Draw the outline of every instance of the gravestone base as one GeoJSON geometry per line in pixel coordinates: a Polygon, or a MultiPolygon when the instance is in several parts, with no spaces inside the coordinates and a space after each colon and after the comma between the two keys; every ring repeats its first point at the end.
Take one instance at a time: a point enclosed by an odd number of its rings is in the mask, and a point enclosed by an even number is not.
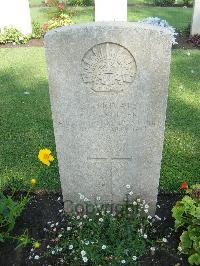
{"type": "Polygon", "coordinates": [[[130,185],[133,192],[132,198],[139,197],[146,200],[151,205],[151,214],[155,211],[159,183],[165,124],[171,53],[171,35],[167,30],[157,27],[142,24],[122,22],[103,22],[69,26],[50,31],[45,36],[45,44],[48,67],[51,102],[58,161],[64,201],[66,210],[68,210],[68,203],[73,204],[80,202],[79,192],[95,204],[97,196],[101,198],[101,203],[117,204],[122,202],[127,192],[126,184],[130,185]]]}

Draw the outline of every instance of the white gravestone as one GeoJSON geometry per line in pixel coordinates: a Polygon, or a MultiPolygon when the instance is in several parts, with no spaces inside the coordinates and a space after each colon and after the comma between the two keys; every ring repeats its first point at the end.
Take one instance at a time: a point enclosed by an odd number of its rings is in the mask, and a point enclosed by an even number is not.
{"type": "Polygon", "coordinates": [[[127,0],[95,0],[95,21],[127,21],[127,0]]]}
{"type": "Polygon", "coordinates": [[[70,210],[68,205],[79,202],[78,192],[83,194],[94,203],[97,196],[101,197],[101,203],[118,203],[122,202],[127,191],[126,184],[130,185],[135,197],[141,197],[151,204],[153,213],[156,205],[159,182],[165,123],[165,116],[166,112],[171,53],[171,36],[168,31],[159,27],[134,23],[122,22],[101,22],[64,27],[50,31],[45,36],[45,42],[48,67],[51,103],[57,152],[65,209],[70,210]]]}
{"type": "Polygon", "coordinates": [[[2,32],[5,27],[12,27],[17,29],[23,33],[24,34],[29,34],[32,32],[31,19],[30,13],[29,4],[28,0],[0,0],[0,28],[2,32]]]}
{"type": "Polygon", "coordinates": [[[194,5],[193,17],[192,26],[191,35],[200,34],[200,0],[195,0],[194,5]]]}

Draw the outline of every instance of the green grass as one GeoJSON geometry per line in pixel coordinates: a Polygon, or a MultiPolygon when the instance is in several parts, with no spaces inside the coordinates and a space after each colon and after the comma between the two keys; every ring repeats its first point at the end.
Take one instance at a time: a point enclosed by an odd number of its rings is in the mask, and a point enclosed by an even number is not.
{"type": "MultiPolygon", "coordinates": [[[[46,67],[43,48],[14,48],[12,49],[0,49],[0,58],[2,58],[0,66],[0,134],[1,138],[0,147],[0,173],[2,184],[12,183],[14,187],[19,187],[27,182],[31,178],[35,177],[39,179],[39,187],[55,189],[59,187],[58,169],[56,160],[51,168],[43,167],[37,159],[38,150],[43,147],[50,147],[55,155],[55,148],[48,90],[48,85],[46,67]],[[27,90],[30,94],[24,94],[27,90]]],[[[171,78],[164,148],[161,178],[161,186],[166,190],[177,189],[181,181],[185,180],[190,183],[200,181],[200,97],[199,77],[200,75],[200,50],[192,50],[189,57],[186,50],[174,50],[172,58],[171,78]]]]}
{"type": "Polygon", "coordinates": [[[136,21],[146,17],[150,17],[151,16],[155,17],[159,17],[168,21],[170,25],[174,26],[174,27],[179,29],[183,27],[185,27],[191,22],[192,16],[192,8],[186,8],[188,9],[177,7],[166,7],[168,8],[160,7],[146,7],[136,8],[132,7],[128,9],[128,17],[129,21],[136,21]]]}
{"type": "Polygon", "coordinates": [[[200,133],[200,88],[199,84],[200,70],[200,50],[194,50],[190,51],[191,55],[187,56],[187,51],[181,50],[177,50],[173,52],[171,74],[171,78],[169,96],[166,128],[161,179],[161,186],[168,190],[176,188],[181,181],[185,180],[190,184],[196,182],[200,182],[200,133]]]}
{"type": "Polygon", "coordinates": [[[45,1],[39,0],[29,0],[29,4],[30,6],[35,5],[40,5],[45,1]]]}
{"type": "MultiPolygon", "coordinates": [[[[165,19],[169,22],[169,24],[179,29],[185,27],[191,22],[192,16],[192,8],[175,8],[171,7],[167,8],[159,7],[129,7],[128,10],[128,20],[131,21],[137,21],[146,17],[152,16],[156,16],[165,19]]],[[[94,7],[74,7],[74,8],[76,12],[74,17],[73,18],[74,23],[81,23],[91,21],[95,20],[94,19],[94,7]]],[[[42,24],[45,22],[47,22],[49,18],[48,13],[52,9],[45,7],[38,7],[34,8],[31,8],[31,12],[32,20],[37,21],[42,24]]]]}
{"type": "Polygon", "coordinates": [[[45,169],[37,160],[38,149],[46,146],[51,148],[55,152],[52,123],[49,100],[47,76],[44,55],[44,50],[41,48],[23,48],[21,49],[0,49],[0,57],[5,60],[1,61],[0,68],[0,128],[1,135],[0,150],[0,175],[2,183],[6,182],[9,180],[19,187],[24,184],[26,180],[34,177],[41,179],[41,185],[45,184],[44,188],[52,187],[56,187],[58,183],[56,167],[45,169]],[[30,95],[23,94],[28,91],[30,95]]]}
{"type": "Polygon", "coordinates": [[[51,9],[47,7],[35,7],[30,9],[31,13],[32,22],[33,21],[35,21],[41,23],[39,24],[43,24],[49,20],[49,13],[51,9]]]}

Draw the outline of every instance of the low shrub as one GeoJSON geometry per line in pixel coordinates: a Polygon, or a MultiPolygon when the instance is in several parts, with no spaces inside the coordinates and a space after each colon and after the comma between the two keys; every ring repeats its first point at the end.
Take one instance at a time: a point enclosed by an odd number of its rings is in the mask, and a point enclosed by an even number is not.
{"type": "Polygon", "coordinates": [[[34,39],[39,39],[43,37],[44,33],[44,31],[40,24],[41,23],[35,22],[33,22],[32,25],[32,36],[30,36],[34,39]]]}
{"type": "Polygon", "coordinates": [[[176,230],[180,229],[182,233],[180,237],[180,243],[178,248],[179,252],[188,256],[188,262],[192,265],[200,265],[200,185],[194,185],[190,190],[187,185],[184,181],[181,186],[181,188],[186,190],[187,195],[185,195],[181,201],[178,201],[172,210],[172,215],[175,220],[175,226],[176,230]]]}
{"type": "Polygon", "coordinates": [[[90,6],[94,5],[94,0],[70,0],[68,1],[69,5],[78,6],[90,6]]]}
{"type": "Polygon", "coordinates": [[[178,4],[182,4],[184,6],[191,7],[193,4],[193,0],[183,0],[179,2],[178,0],[178,4]]]}
{"type": "Polygon", "coordinates": [[[0,34],[0,44],[12,43],[17,44],[24,44],[28,42],[31,38],[31,34],[29,35],[25,35],[23,34],[18,30],[14,28],[5,28],[0,34]]]}
{"type": "Polygon", "coordinates": [[[15,200],[14,201],[13,196],[5,196],[1,191],[0,196],[0,242],[4,242],[5,240],[11,236],[11,233],[15,225],[16,221],[16,220],[21,214],[29,200],[29,199],[27,196],[23,197],[22,196],[20,200],[15,200]]]}
{"type": "Polygon", "coordinates": [[[43,24],[43,29],[45,32],[49,30],[54,29],[58,27],[64,26],[72,24],[72,22],[71,18],[67,15],[63,13],[61,13],[61,14],[53,18],[46,23],[43,24]]]}
{"type": "Polygon", "coordinates": [[[153,4],[156,6],[166,6],[164,7],[169,6],[173,6],[175,4],[175,0],[153,0],[153,4]]]}

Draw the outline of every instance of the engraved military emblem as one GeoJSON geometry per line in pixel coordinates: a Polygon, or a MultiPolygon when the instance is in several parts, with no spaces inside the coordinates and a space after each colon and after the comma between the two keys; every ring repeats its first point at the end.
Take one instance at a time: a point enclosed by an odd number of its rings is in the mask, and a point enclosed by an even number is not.
{"type": "Polygon", "coordinates": [[[136,72],[136,62],[132,54],[124,47],[118,44],[107,42],[98,44],[91,48],[84,56],[82,60],[82,77],[83,81],[89,88],[95,92],[121,92],[125,90],[130,87],[134,80],[136,72]]]}

